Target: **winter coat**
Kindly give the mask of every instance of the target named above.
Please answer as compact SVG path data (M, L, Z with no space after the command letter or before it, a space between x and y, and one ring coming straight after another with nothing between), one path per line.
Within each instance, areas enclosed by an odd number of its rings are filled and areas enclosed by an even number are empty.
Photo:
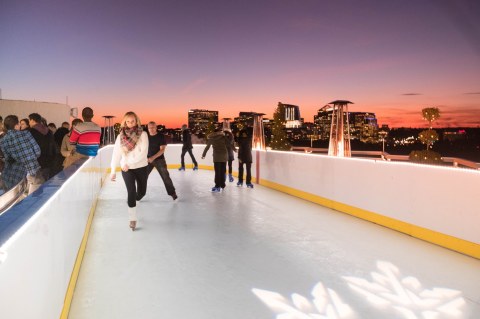
M226 133L225 135L227 144L228 160L229 161L233 161L234 159L234 153L235 149L234 140L233 134L229 133L231 134Z
M38 161L42 168L53 168L57 165L59 152L59 148L55 142L53 134L45 125L41 124L36 124L29 129L30 132L39 146L41 151Z
M228 158L227 145L227 140L223 132L219 131L220 132L214 132L210 134L207 138L207 144L203 152L202 157L205 157L211 145L213 148L213 162L227 162Z
M238 154L238 159L243 163L251 163L252 161L252 138L248 136L239 135L238 140L238 147L239 145Z

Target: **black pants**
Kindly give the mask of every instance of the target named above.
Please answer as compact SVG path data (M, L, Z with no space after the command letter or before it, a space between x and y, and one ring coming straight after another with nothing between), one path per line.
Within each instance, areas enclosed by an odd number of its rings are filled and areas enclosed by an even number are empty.
M225 188L226 184L225 185L226 167L226 162L214 162L215 176L215 187L220 188Z
M148 175L150 174L154 167L156 168L160 175L167 191L167 194L171 196L175 194L176 194L175 188L169 174L167 167L166 160L163 158L158 158L153 161L153 162L148 164Z
M194 165L194 166L198 166L198 164L193 154L192 149L190 149L182 148L181 159L181 166L184 167L185 167L185 165L184 158L186 153L188 152L191 158Z
M144 197L146 193L147 180L148 176L148 165L140 168L134 169L130 169L126 172L122 171L122 176L124 180L127 189L128 197L128 207L136 207L136 201Z
M246 163L242 162L239 162L239 167L238 182L243 183L243 175L244 169L243 165L245 164L246 170L246 183L249 184L251 183L251 167L252 163L250 162Z

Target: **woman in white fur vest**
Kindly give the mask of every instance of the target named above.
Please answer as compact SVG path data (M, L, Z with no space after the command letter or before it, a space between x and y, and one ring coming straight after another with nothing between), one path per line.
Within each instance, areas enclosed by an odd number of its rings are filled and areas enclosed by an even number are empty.
M137 225L136 202L142 199L146 192L148 173L148 162L147 158L148 148L148 137L146 132L142 129L139 117L133 112L127 112L124 116L121 125L120 134L117 136L113 152L111 164L111 180L116 181L116 168L119 163L122 171L122 176L126 186L128 194L128 204L129 226L133 232Z

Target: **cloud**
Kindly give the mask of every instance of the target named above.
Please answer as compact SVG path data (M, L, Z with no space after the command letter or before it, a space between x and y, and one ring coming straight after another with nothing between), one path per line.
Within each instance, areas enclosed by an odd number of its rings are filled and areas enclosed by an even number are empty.
M183 94L188 94L192 92L193 90L202 85L208 81L208 78L206 77L202 77L204 78L199 78L188 84L182 91Z
M408 96L412 96L423 95L422 93L404 93L400 95Z

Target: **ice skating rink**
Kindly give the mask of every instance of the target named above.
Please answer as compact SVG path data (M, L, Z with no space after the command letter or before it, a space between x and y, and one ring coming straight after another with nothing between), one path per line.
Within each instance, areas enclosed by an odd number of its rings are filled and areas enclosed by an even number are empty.
M156 169L151 173L146 197L137 203L139 219L137 231L132 232L128 226L126 189L119 173L116 182L107 181L100 194L69 317L73 319L122 318L134 319L175 318L181 319L326 318L406 319L423 318L480 318L480 261L354 217L257 185L255 189L239 188L229 182L224 193L210 193L213 183L213 172L204 170L190 171L169 170L179 198L175 202L168 196Z

